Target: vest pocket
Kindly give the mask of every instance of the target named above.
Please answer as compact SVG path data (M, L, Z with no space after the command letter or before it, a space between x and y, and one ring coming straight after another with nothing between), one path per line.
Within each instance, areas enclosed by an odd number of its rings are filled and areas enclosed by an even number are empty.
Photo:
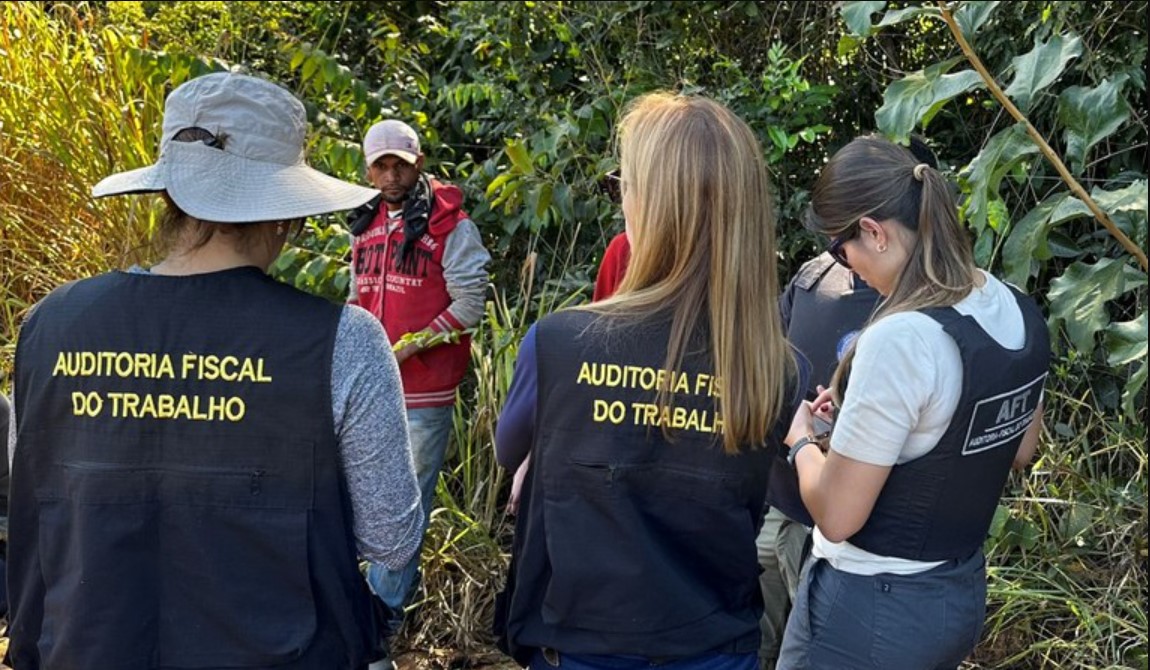
M738 483L728 475L654 463L627 465L583 462L567 464L563 472L550 477L543 498L547 554L552 570L543 598L542 616L545 623L615 633L650 633L689 629L691 624L713 617L729 620L750 617L754 592L758 587L752 514L734 501Z
M182 668L259 667L281 664L299 658L310 645L317 627L308 556L308 531L311 490L304 479L273 468L244 465L192 463L135 464L73 460L57 463L58 486L40 495L40 557L47 590L41 648L58 656L46 658L46 667L121 668L178 667ZM311 444L280 445L302 458Z

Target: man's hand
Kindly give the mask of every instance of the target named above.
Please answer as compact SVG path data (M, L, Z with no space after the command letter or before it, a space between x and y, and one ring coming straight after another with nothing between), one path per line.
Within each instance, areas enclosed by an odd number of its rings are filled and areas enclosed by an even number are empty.
M394 352L398 364L402 364L409 358L420 350L420 348L417 343L412 342L401 347Z

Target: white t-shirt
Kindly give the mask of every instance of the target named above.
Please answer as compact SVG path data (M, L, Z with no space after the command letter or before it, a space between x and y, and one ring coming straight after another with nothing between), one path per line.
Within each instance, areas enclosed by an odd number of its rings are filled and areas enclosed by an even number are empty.
M907 463L928 453L945 433L959 402L963 379L962 359L957 345L936 320L915 311L888 315L866 328L858 340L848 390L831 439L831 449L858 461L883 466ZM980 270L985 282L954 306L959 313L973 317L981 328L1004 348L1018 350L1025 346L1026 336L1022 313L1010 289L999 280ZM826 539L816 527L813 548L814 555L828 560L835 569L866 576L881 573L910 574L925 571L942 563L883 556L865 551L847 542L835 543Z

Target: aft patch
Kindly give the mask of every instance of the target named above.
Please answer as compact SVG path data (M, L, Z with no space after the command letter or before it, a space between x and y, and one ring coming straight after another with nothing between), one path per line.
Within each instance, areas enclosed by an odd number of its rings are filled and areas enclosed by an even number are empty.
M1044 373L1036 379L1014 390L993 397L980 400L975 406L968 429L962 452L964 456L974 454L1000 446L1009 442L1020 435L1030 426L1042 396L1043 382L1048 374Z

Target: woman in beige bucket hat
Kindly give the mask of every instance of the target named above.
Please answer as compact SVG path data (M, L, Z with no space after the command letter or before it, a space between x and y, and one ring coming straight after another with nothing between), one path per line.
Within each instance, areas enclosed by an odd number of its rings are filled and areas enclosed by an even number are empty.
M262 79L233 73L215 73L176 87L166 101L159 157L154 165L110 176L95 186L93 196L160 193L169 207L159 231L169 246L166 256L152 268L111 272L59 287L35 306L20 332L15 378L15 418L8 443L13 467L10 526L11 661L16 668L239 668L358 669L381 656L368 590L357 569L360 557L400 568L418 548L423 519L410 454L397 366L379 321L358 307L338 306L275 281L266 274L292 228L311 215L355 208L377 193L322 174L305 164L306 115L302 104L286 90Z

